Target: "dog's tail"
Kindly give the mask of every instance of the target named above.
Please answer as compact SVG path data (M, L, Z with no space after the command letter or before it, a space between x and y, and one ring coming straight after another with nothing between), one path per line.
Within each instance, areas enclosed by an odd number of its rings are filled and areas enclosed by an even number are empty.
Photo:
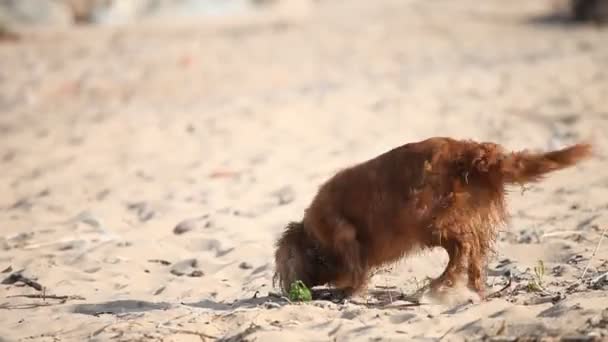
M570 167L587 158L592 155L592 146L587 143L580 143L562 149L544 153L516 152L504 156L499 164L499 169L504 183L521 184L540 181L548 173Z

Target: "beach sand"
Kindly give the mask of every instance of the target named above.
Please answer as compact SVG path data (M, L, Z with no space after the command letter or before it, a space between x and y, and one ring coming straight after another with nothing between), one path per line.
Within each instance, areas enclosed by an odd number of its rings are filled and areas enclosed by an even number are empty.
M608 30L589 25L572 25L551 17L549 3L526 1L327 0L310 2L294 1L277 11L239 18L61 29L30 28L20 31L20 40L0 43L0 273L0 341L193 341L223 339L230 341L410 341L513 340L525 336L550 338L578 337L580 341L608 338L608 238L601 241L602 231L608 227L608 165L604 152L608 146ZM510 149L552 149L583 140L593 141L598 155L593 160L551 175L543 182L524 189L514 188L508 197L512 220L500 236L489 266L489 292L505 289L490 300L469 302L467 293L456 293L451 301L439 303L425 297L418 305L406 300L430 278L440 274L448 258L443 250L426 251L406 259L372 277L369 293L345 302L318 300L308 303L287 303L272 286L274 242L290 220L299 220L319 185L336 171L400 145L432 136L495 141ZM22 283L19 275L38 283L40 290Z

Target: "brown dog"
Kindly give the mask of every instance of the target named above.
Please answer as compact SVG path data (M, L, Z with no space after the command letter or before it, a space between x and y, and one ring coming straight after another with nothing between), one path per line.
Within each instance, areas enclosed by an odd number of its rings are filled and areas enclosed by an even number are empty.
M561 150L545 153L516 152L507 154L498 144L456 140L438 137L401 146L370 160L339 172L322 186L300 222L291 222L277 243L275 280L286 293L293 281L300 280L310 287L328 284L342 290L348 296L356 293L366 285L370 271L382 265L396 261L407 254L420 248L443 247L449 255L449 262L443 274L432 282L431 288L435 290L442 286L453 286L460 276L468 275L468 286L483 298L485 283L483 271L486 258L491 250L499 226L506 222L505 185L539 181L547 173L568 167L591 155L591 145L579 144Z

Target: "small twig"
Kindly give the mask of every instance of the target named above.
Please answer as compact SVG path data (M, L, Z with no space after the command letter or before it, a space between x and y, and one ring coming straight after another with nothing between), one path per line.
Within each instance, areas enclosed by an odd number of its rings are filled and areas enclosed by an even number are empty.
M452 327L446 331L438 340L438 341L442 341L454 328L455 327Z
M65 295L47 295L43 294L33 294L13 295L5 297L7 298L15 298L19 297L26 298L33 298L46 300L47 299L67 300L87 300L83 297L78 295L71 295L73 296Z
M6 284L9 285L14 284L18 282L21 282L28 286L33 288L37 290L37 291L41 291L43 290L43 286L37 282L30 279L22 275L21 273L16 272L14 273L13 273L8 277L2 281L2 284Z
M565 298L560 295L558 293L558 295L542 297L538 297L532 298L524 302L524 305L535 305L547 303L551 302L555 304L556 303L564 299Z
M580 278L579 277L579 281L583 281L582 280L586 274L587 271L591 264L603 240L607 230L608 230L608 225L602 232L599 240L585 268L584 269L582 274Z
M163 328L165 328L173 332L178 333L192 335L196 335L200 337L203 342L205 339L209 339L216 340L219 338L202 332L192 330L175 328L168 326L163 326Z
M44 248L53 246L58 245L67 245L71 243L80 242L87 242L86 240L82 239L69 238L66 238L55 241L40 243L34 243L27 245L23 246L22 249L26 250L30 250Z
M151 259L147 261L151 263L158 263L166 266L171 265L171 262L167 261L168 260L156 259Z
M268 295L268 297L270 297L282 299L286 301L290 304L292 304L292 301L288 298L287 297L277 293L273 292L269 292Z
M415 302L407 303L396 305L388 305L381 303L366 303L358 301L352 300L349 302L355 305L357 305L364 306L368 308L383 308L396 309L414 307L425 305L427 305L425 303Z
M88 337L94 337L100 334L106 329L114 324L115 323L110 323L108 324L107 324L95 331Z
M487 296L487 298L499 297L498 296L503 292L511 287L512 283L512 276L509 276L508 281L508 283L502 288L497 291L494 292Z
M598 283L604 279L608 279L608 272L604 272L606 273L601 274L598 276L592 279L590 283L592 285L594 285Z
M246 337L252 334L261 329L261 327L255 323L251 323L251 325L243 331L232 336L227 337L219 339L218 340L218 341L231 342L244 341Z
M56 305L56 304L44 302L40 302L38 303L34 303L20 304L12 305L8 303L6 303L0 304L0 309L12 310L15 309L29 309L38 307L42 307Z
M540 237L545 238L554 237L558 236L567 235L581 235L581 233L580 231L568 230L566 231L559 231L547 233L545 233Z

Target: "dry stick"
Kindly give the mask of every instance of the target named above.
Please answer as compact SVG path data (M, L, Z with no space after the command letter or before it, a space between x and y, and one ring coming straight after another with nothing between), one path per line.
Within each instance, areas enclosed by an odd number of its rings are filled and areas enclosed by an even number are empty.
M255 323L251 323L251 325L247 328L241 332L235 335L227 337L224 337L220 339L216 339L219 341L232 342L240 341L245 341L246 337L256 332L261 329L261 327Z
M578 235L582 235L580 231L571 230L568 230L564 231L560 231L548 233L543 234L542 237L543 238L553 237L565 235L574 235L574 234Z
M5 284L9 285L14 284L18 282L20 282L28 286L33 288L38 291L42 291L43 290L43 286L37 282L30 279L24 276L19 272L16 272L12 274L7 278L2 281L2 284Z
M606 272L596 277L591 280L591 284L594 285L599 282L604 278L608 278L608 272Z
M115 324L114 323L111 323L107 324L93 332L89 337L94 337L100 334L106 329L111 326Z
M37 303L33 303L23 304L11 305L7 303L0 304L0 309L12 310L15 309L28 309L47 306L56 305L51 303L45 302L41 302Z
M291 300L285 296L279 294L274 292L269 292L268 295L268 297L279 298L277 299L282 299L289 303L289 304L293 304Z
M191 330L174 328L169 326L164 326L161 328L165 328L173 332L191 335L195 335L199 336L203 342L205 338L216 340L218 339L218 337L210 335L207 334L202 332Z
M487 298L491 298L496 297L506 290L511 287L512 283L512 278L513 277L509 276L508 281L508 283L502 288L494 292L487 296Z
M602 242L607 230L608 230L608 225L602 232L599 240L597 245L596 245L595 249L592 254L580 278L579 277L579 282L582 281L582 280L586 274L586 273L598 250Z
M13 295L5 297L7 298L14 298L18 297L27 298L48 299L67 300L85 300L85 298L81 296L76 295L68 296L70 295L59 296L61 295L56 295L34 294L25 294L23 295Z
M450 328L440 337L438 341L442 341L454 328L455 327L452 327Z
M355 305L363 306L369 308L380 308L397 309L413 307L416 307L421 306L426 304L424 303L414 302L397 305L388 305L380 303L366 303L358 301L352 300L349 302Z

